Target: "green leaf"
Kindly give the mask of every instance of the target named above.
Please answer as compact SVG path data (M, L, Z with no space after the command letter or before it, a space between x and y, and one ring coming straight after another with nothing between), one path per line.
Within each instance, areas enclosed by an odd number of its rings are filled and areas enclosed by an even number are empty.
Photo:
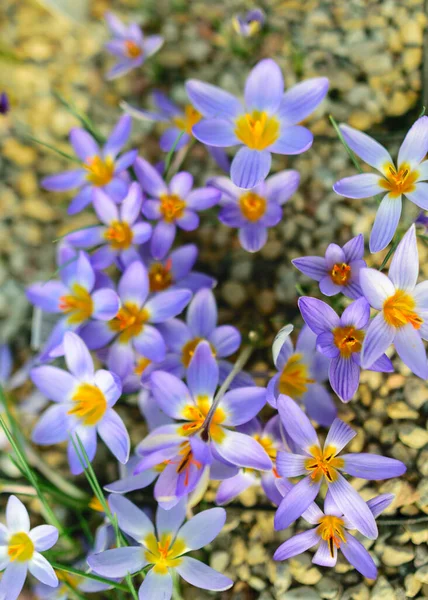
M329 119L333 126L336 132L339 139L343 145L349 156L354 165L359 172L360 173L364 173L355 155L351 149L346 142L340 129L336 121L332 115L329 115Z

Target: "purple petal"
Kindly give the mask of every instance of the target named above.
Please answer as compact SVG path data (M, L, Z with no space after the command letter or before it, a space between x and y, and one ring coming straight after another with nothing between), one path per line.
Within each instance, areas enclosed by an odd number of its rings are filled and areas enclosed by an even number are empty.
M130 439L126 428L121 418L117 414L116 412L110 409L106 413L97 427L98 433L106 445L118 461L125 465L129 458L130 448Z
M393 501L395 497L393 494L382 494L370 500L367 503L372 513L375 518L383 512Z
M128 115L123 115L119 120L109 137L103 151L103 156L110 156L115 158L119 152L126 143L131 134L132 122L132 118Z
M351 303L344 311L341 317L341 324L345 326L352 326L358 329L363 329L367 324L369 320L370 316L370 306L365 298L362 297L357 300Z
M122 61L115 65L107 72L106 79L109 81L113 80L127 73L136 67L135 61L127 59Z
M185 581L196 587L209 590L218 591L223 591L228 589L233 586L233 581L227 577L219 573L207 565L196 559L189 557L182 557L180 563L176 568L176 570ZM155 600L154 595L149 597Z
M169 193L166 185L161 177L154 167L148 163L145 159L138 157L135 161L133 167L136 175L144 191L148 193L148 194L157 198L162 194Z
M398 155L398 168L401 168L402 164L405 163L409 165L412 169L418 165L425 157L428 151L428 116L422 116L413 124L400 147Z
M337 548L333 545L333 556L331 556L329 546L326 540L322 540L312 560L313 563L321 566L330 567L335 567L337 560Z
M104 489L109 492L123 494L142 489L152 484L158 475L158 473L154 470L148 470L136 475L132 475L119 480L105 486Z
M192 188L193 184L193 177L190 173L182 171L178 173L173 176L169 184L169 189L170 193L178 195L179 197L187 199L187 197Z
M83 340L91 350L97 350L107 345L115 337L115 333L104 321L90 321L83 326L79 333Z
M307 471L305 465L307 457L300 455L287 452L280 451L277 455L276 464L278 472L282 477L297 477L303 475L307 475Z
M353 152L368 164L383 173L385 165L389 163L393 164L392 158L384 147L368 135L346 125L340 125L340 129L346 142Z
M94 383L103 393L107 401L108 407L112 407L117 401L120 397L122 392L122 386L120 378L116 373L108 371L104 369L101 369L96 371L94 379Z
M152 228L150 224L143 222L139 222L132 227L133 238L133 242L138 245L147 242L151 238L152 232ZM123 258L123 252L122 254L122 260Z
M396 231L400 219L402 207L402 202L401 197L392 197L391 194L387 194L383 199L380 204L376 215L374 224L371 232L369 246L370 244L370 252L375 253L381 251L390 243Z
M226 521L226 511L222 508L213 508L201 512L193 517L182 526L177 535L185 544L186 549L184 552L191 550L197 550L207 545L213 541L221 531Z
M92 294L93 306L93 311L92 318L108 321L114 318L119 310L120 304L119 298L115 291L110 289L100 289Z
M360 272L360 283L364 296L374 309L381 310L386 299L395 294L395 288L391 280L386 275L375 269L362 268Z
M300 297L298 301L298 306L303 318L312 331L318 335L326 331L330 331L340 325L340 320L338 316L332 308L324 302L315 298L305 297Z
M165 510L160 507L158 507L156 514L156 530L158 539L161 539L161 535L170 535L175 538L177 532L183 523L186 517L186 503L184 497L178 504L169 510Z
M208 117L217 117L236 118L242 111L242 104L233 95L224 91L216 86L211 85L195 79L186 81L186 91L191 102L199 112Z
M318 351L328 358L332 358L333 359L340 355L340 351L334 341L334 337L332 331L325 331L318 336L316 340L317 348Z
M240 471L238 474L221 482L218 488L215 500L216 504L220 505L224 505L230 502L240 494L251 486L257 483L256 477L251 473L244 471Z
M72 332L66 332L64 335L64 346L66 363L69 370L79 381L92 380L94 373L94 367L92 358L86 345L79 336Z
M271 155L269 151L261 151L253 150L247 147L242 147L237 153L232 161L231 170L231 178L234 184L242 188L249 189L254 187L266 178L270 170L271 164Z
M409 322L408 324L397 329L394 340L395 349L403 362L408 366L411 371L424 380L428 379L428 363L425 348L420 334Z
M197 211L202 210L208 209L217 204L220 198L221 194L218 190L213 187L206 187L204 188L199 188L194 190L188 195L186 199L186 203L189 208Z
M274 554L273 559L279 561L286 560L304 552L316 545L321 540L315 529L311 529L311 530L303 532L293 536L280 545Z
M152 600L168 600L172 597L173 585L173 581L171 575L167 570L166 573L159 573L152 568L148 572L145 576L144 580L139 590L139 598L142 599L146 598Z
M344 178L338 181L333 185L333 189L338 195L354 199L369 198L385 191L385 189L379 183L384 179L378 175L370 173L365 173Z
M413 224L408 230L401 240L396 249L389 268L388 276L394 284L397 289L412 291L417 282L419 271L419 259L417 246L415 225Z
M95 246L101 243L105 242L104 236L105 228L104 226L94 226L85 228L72 232L65 237L65 241L70 244L78 248L83 248Z
M292 170L286 170L269 177L266 181L266 194L270 202L276 202L281 206L286 203L293 194L294 194L298 187L300 182L300 175L298 171Z
M67 191L82 185L85 179L85 171L81 169L69 171L60 173L56 175L46 177L41 182L41 186L45 189L51 191Z
M348 532L346 534L346 542L341 544L340 548L345 557L355 568L358 571L365 577L372 579L376 579L377 575L377 569L373 560L368 552L361 543Z
M378 314L370 323L367 329L361 352L361 367L365 369L370 367L373 363L383 355L385 351L393 341L396 333L394 328L388 325L384 319L383 314Z
M188 134L183 132L183 130L177 127L171 127L166 130L161 136L159 140L159 145L162 151L169 152L173 148L175 143L175 151L179 150L187 144L191 138ZM177 138L179 139L177 143Z
M294 485L282 501L275 515L274 522L274 526L275 530L280 530L288 528L294 521L302 515L311 504L316 497L319 491L321 485L321 481L317 482L313 481L310 477L306 477Z
M126 37L127 33L127 28L114 14L110 12L105 12L105 18L107 25L110 30L115 36L122 37Z
M215 147L227 147L239 144L240 142L235 132L233 123L231 121L221 118L208 118L202 120L193 127L192 132L196 139L205 144Z
M391 458L365 453L350 454L342 455L342 457L345 462L343 470L350 475L360 478L370 480L382 480L402 476L406 471L406 467L401 461Z
M287 155L295 155L303 153L312 146L313 140L313 135L307 128L296 125L295 126L283 127L282 126L280 136L269 148L269 152L276 153Z
M144 52L146 57L152 56L155 53L161 48L164 42L164 37L157 35L153 35L145 38L143 45Z
M154 295L145 305L145 309L148 310L150 322L155 323L161 323L181 313L192 297L190 290L175 290L171 291L161 292Z
M254 386L252 387L244 387L233 390L226 393L221 402L221 408L226 413L226 417L223 423L229 426L236 426L246 423L256 416L266 403L266 389Z
M37 423L33 430L31 439L35 444L48 445L62 443L68 439L68 407L63 404L57 404L49 407L43 414Z
M345 262L350 263L356 260L362 259L364 254L364 238L362 234L360 234L350 240L343 246L343 250L345 254Z
M94 187L91 185L85 185L73 199L68 207L67 212L70 216L76 214L81 211L92 202Z
M87 559L88 564L95 573L101 576L123 578L129 573L132 574L138 572L147 564L140 546L130 546L118 548L110 549L97 554L91 554Z
M415 204L424 210L428 210L428 183L418 182L415 187L415 189L411 192L406 192L405 196Z
M328 245L325 254L325 259L327 268L330 269L337 263L342 263L346 261L345 253L341 247L333 243Z
M126 302L135 303L138 307L142 307L146 299L149 292L149 280L146 268L141 262L136 261L127 267L120 280L118 286L118 291L122 302Z
M216 327L217 321L217 310L216 301L213 292L209 289L202 289L196 293L189 306L187 312L186 320L191 332L194 337L208 338Z
M193 231L198 227L199 223L199 216L193 211L186 208L183 213L180 217L175 220L178 226L186 231Z
M163 259L171 248L176 234L176 227L174 223L168 223L161 220L154 228L151 240L151 250L153 257L157 260Z
M74 447L80 448L76 435L77 434L86 452L89 462L92 462L96 453L97 445L97 439L96 428L92 427L86 427L82 426L77 428L70 434L71 438L69 441L67 451L71 474L76 475L82 474L84 470L82 463L87 467L86 461L79 451L79 456L78 456ZM72 442L72 438L74 440L74 446Z
M35 548L36 552L42 552L47 550L51 548L57 542L59 535L58 529L56 527L49 525L41 525L32 529L29 533L29 538L33 541Z
M150 360L156 362L160 362L165 359L166 351L166 346L162 336L156 328L150 325L145 324L143 330L138 336L134 338L134 345L136 350L141 354Z
M209 399L213 398L219 379L219 370L217 362L212 353L210 345L205 341L201 341L197 346L191 359L187 373L187 382L190 390L194 398L205 397Z
M154 534L154 527L152 522L147 515L128 499L118 495L113 495L109 497L109 505L113 514L116 514L120 529L129 535L134 539L138 541L143 541L147 535ZM143 557L140 546L139 547L140 552Z
M177 281L188 275L196 261L198 253L197 245L191 244L186 244L175 250L170 254L171 266L171 271L174 277L174 280Z
M280 395L277 402L279 414L283 425L287 433L300 448L305 450L313 446L319 446L318 438L314 428L307 417L296 403L288 396Z
M85 162L89 158L99 155L99 147L95 140L88 132L83 129L79 128L73 128L70 132L70 142L76 154L81 161Z
M368 369L372 371L390 373L394 372L394 368L392 363L390 359L384 354L371 365ZM354 359L355 359L357 355L354 355Z
M258 223L254 223L252 224L246 225L240 228L239 233L239 240L242 247L249 252L257 252L266 244L267 240L267 228Z
M36 551L33 555L31 559L28 563L28 569L33 576L41 582L49 587L54 588L58 586L59 584L58 578L54 570L46 558Z
M324 258L316 256L308 256L295 259L291 261L293 265L303 273L316 281L320 281L328 273L326 263Z
M358 389L360 373L360 368L352 359L352 357L347 358L339 356L333 359L330 364L329 375L330 382L332 387L335 392L343 402L349 401L354 395Z
M126 195L128 191L129 183L128 179L121 176L115 176L110 183L103 187L104 190L111 198L114 202L120 203Z
M335 450L335 454L337 454L358 434L350 426L345 423L340 419L336 418L331 426L328 434L324 444L324 448L333 447Z
M237 351L241 343L241 335L235 327L227 325L223 325L215 328L209 336L209 341L215 349L217 357L221 358L229 356Z
M327 427L333 422L337 414L337 410L333 399L324 386L318 383L315 383L310 385L307 392L302 398L307 414L310 419L314 420L322 426Z
M68 290L61 281L48 281L44 283L36 283L29 286L26 291L26 294L29 301L36 306L47 312L61 313L60 302L61 297L67 294Z
M362 534L370 539L375 539L378 534L375 520L369 508L355 489L345 480L343 476L337 473L337 479L329 484L329 489L335 502L345 515Z
M332 280L330 274L326 274L320 281L319 284L319 288L321 293L329 297L333 296L343 291L343 286L335 284Z
M245 90L245 99L246 109L250 112L254 110L265 111L269 113L275 113L281 102L284 90L284 82L281 70L277 63L271 59L265 59L258 62L256 66L251 71L246 81Z
M328 78L320 77L306 80L294 86L284 93L279 110L279 115L282 121L288 125L292 125L301 122L313 112L319 105L327 94L329 83Z
M260 470L269 470L273 467L271 460L261 445L254 439L244 434L222 428L224 436L221 443L215 443L216 450L222 459L224 459L228 464Z

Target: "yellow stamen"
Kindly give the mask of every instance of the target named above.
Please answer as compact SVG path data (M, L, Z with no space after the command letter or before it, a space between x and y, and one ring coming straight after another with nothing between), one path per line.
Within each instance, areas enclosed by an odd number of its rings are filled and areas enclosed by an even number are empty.
M181 357L183 363L186 368L188 367L198 345L204 338L197 337L190 340L185 344L182 349L182 359ZM212 355L215 359L216 355L215 348L210 344Z
M169 258L165 265L159 262L152 263L150 267L149 272L150 291L155 292L162 291L170 287L173 281L172 272L171 274L172 262Z
M196 400L196 405L187 405L184 409L182 415L187 422L181 426L180 431L181 435L190 435L198 431L202 428L211 406L211 403L209 398L205 396L199 396ZM213 416L210 421L209 430L209 434L210 438L219 443L224 439L224 433L221 424L226 418L224 411L219 406L215 411Z
M141 376L146 369L151 363L152 361L149 359L145 357L139 357L137 361L137 363L134 369L135 374L141 377Z
M275 446L275 441L271 437L267 435L261 436L257 434L253 436L259 443L264 449L273 462L276 460L277 454L277 449Z
M84 287L76 283L71 286L72 293L62 296L59 301L59 306L61 311L68 315L68 323L73 324L79 324L89 319L93 312L93 301L89 292Z
M351 268L349 264L343 263L338 263L333 266L330 272L331 280L337 285L345 285L349 282L351 275Z
M88 159L84 167L87 172L86 179L98 187L102 187L108 184L113 179L114 171L114 159L108 156L104 159L97 155Z
M196 124L201 120L202 116L192 105L188 104L185 107L183 116L178 116L173 118L173 123L180 129L184 131L189 135L192 135L192 127Z
M308 385L315 383L314 379L308 377L309 373L307 364L303 362L303 355L299 353L293 353L290 357L284 367L279 379L278 386L279 392L295 399L300 398L308 389Z
M104 513L105 509L99 499L95 496L89 501L88 507L97 512Z
M317 529L317 533L323 540L327 541L329 547L329 551L332 558L334 557L334 547L339 548L341 542L346 542L346 539L344 529L344 521L339 517L331 515L326 515L319 520L320 525Z
M184 211L186 204L178 195L174 194L164 194L160 196L161 207L160 205L160 211L165 220L169 223L173 222L177 219L183 216Z
M412 171L409 164L403 163L397 171L394 165L389 163L384 166L384 171L386 179L380 177L379 182L380 186L388 191L392 197L398 197L403 194L412 192L415 188L415 183L419 175L418 171Z
M385 320L388 324L396 328L400 328L409 323L418 331L423 323L423 319L415 312L416 303L413 297L403 290L397 290L393 295L386 299L383 305L383 312Z
M69 415L73 415L79 419L84 425L93 426L97 424L103 417L107 409L107 402L105 397L101 390L94 385L86 383L81 383L72 397L74 405L68 412Z
M143 541L143 543L146 548L145 557L149 564L153 564L154 571L159 574L166 574L169 568L176 568L182 562L180 557L186 549L186 544L182 539L176 538L172 544L173 537L171 534L163 533L159 541L152 532Z
M238 138L248 147L255 150L263 150L274 143L278 139L280 131L280 124L277 118L269 116L266 112L254 110L252 113L248 113L237 118L235 133Z
M124 42L126 49L126 53L129 58L133 59L137 58L141 56L143 52L142 48L135 42L132 40L127 40Z
M341 356L348 359L353 353L357 353L361 351L363 339L364 339L364 331L359 330L352 326L347 326L343 327L337 327L332 330L335 345L340 351Z
M321 450L321 448L317 446L312 446L309 451L313 458L309 458L305 460L305 468L310 472L310 476L313 480L318 482L324 476L328 482L336 481L338 477L337 469L343 468L344 464L344 460L336 456L337 451L335 447L329 446Z
M124 250L130 247L133 239L133 233L128 223L119 221L113 221L105 233L104 236L108 241L111 247L115 250Z
M247 218L251 222L256 222L265 214L267 206L266 200L262 197L255 193L250 191L242 195L239 199L239 206L243 216Z
M149 312L144 308L140 308L135 304L131 302L125 302L117 314L115 318L109 321L109 327L114 331L119 333L119 341L122 343L127 343L134 337L140 334L149 318Z
M35 548L34 549L34 544L26 532L20 532L12 535L10 539L8 545L8 555L11 562L17 561L18 562L26 562L30 560L33 556Z

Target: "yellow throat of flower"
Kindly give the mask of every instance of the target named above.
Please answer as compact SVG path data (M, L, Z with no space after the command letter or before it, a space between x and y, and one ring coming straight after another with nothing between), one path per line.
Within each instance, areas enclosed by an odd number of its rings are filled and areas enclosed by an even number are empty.
M199 396L196 400L196 405L187 405L184 409L182 415L187 422L180 427L180 434L186 436L194 434L202 428L210 409L211 405L210 399L205 396ZM219 443L224 439L224 433L221 424L225 420L226 416L223 410L219 406L215 411L210 421L209 430L209 434L210 438Z
M341 542L346 542L346 539L344 529L344 521L339 517L331 515L326 515L319 520L319 527L317 528L317 532L320 537L328 543L329 551L332 558L334 557L334 548L339 548Z
M243 142L248 147L255 150L263 150L274 143L278 139L280 131L280 124L277 118L268 115L266 112L254 110L252 113L247 113L237 118L235 122L235 133L239 140Z
M351 275L351 268L349 264L343 263L334 264L330 272L330 276L333 282L337 285L345 285L349 282Z
M114 331L119 333L119 341L122 343L127 343L134 337L140 334L149 318L149 312L144 308L138 307L135 303L129 302L125 302L117 314L115 318L109 321L109 327Z
M185 542L177 537L174 541L171 534L163 533L159 541L152 532L143 541L143 543L146 548L145 557L149 564L153 564L154 571L159 574L166 574L169 568L174 568L180 565L181 561L180 556L182 555L186 548Z
M181 359L185 367L188 368L191 360L199 343L204 340L204 338L196 337L190 340L185 344L183 345L182 350L182 354ZM211 351L214 358L216 357L216 352L214 347L210 344Z
M188 104L185 107L183 116L178 116L173 118L173 122L178 128L182 130L189 135L192 135L192 127L196 124L201 120L202 116L192 105Z
M387 164L384 168L385 178L380 178L379 181L380 186L388 191L392 197L398 197L403 194L412 192L415 188L415 183L419 175L418 171L411 170L410 165L403 163L397 170L393 164Z
M419 329L423 323L423 319L415 312L416 303L413 297L403 290L397 290L393 295L386 299L383 305L383 312L385 320L388 324L396 328L400 328L410 323L415 329Z
M9 540L7 553L9 558L11 562L25 562L30 561L33 556L35 548L34 549L34 544L26 532L20 532L18 533L14 533Z
M132 59L135 59L141 56L143 52L142 48L135 42L132 40L127 40L123 43L125 44L126 52L127 56Z
M346 326L344 327L337 327L332 330L335 346L339 349L340 353L343 358L349 358L354 353L361 352L362 344L364 337L364 331L359 330L352 326Z
M90 426L96 425L103 417L107 409L107 402L105 397L101 390L94 385L87 383L83 383L78 386L72 397L73 406L67 413L74 416L81 421L83 425Z
M344 460L336 456L337 449L331 445L322 450L319 446L313 446L308 450L313 457L305 459L305 468L309 472L312 479L317 482L324 476L329 483L337 480L338 476L337 469L341 469L344 465Z
M186 204L178 195L174 194L164 194L160 196L160 211L165 221L169 223L173 223L177 219L183 216L184 211Z
M239 199L239 205L242 215L251 222L255 222L259 220L266 212L267 204L266 199L251 191L242 195Z
M315 380L309 377L309 370L307 364L303 360L303 355L300 353L294 353L289 358L280 375L278 383L279 393L287 395L295 399L299 399L303 394L307 392L309 385L315 383Z
M155 292L163 291L169 288L173 281L172 272L171 274L172 263L171 259L168 259L165 265L159 262L155 262L151 264L149 271L149 275L150 291Z
M132 243L133 237L133 233L128 223L119 221L113 221L105 232L104 236L114 250L124 250L130 247Z
M277 449L275 446L275 442L270 436L266 435L261 436L257 434L253 436L255 440L259 442L259 443L264 449L273 462L275 462L277 455Z
M84 167L87 172L86 179L98 187L102 187L108 184L113 179L114 171L114 160L109 155L104 159L97 155L88 159Z
M77 283L74 283L71 288L71 293L61 297L59 301L59 309L68 316L68 323L73 324L79 324L89 319L93 312L93 301L89 292L84 287Z

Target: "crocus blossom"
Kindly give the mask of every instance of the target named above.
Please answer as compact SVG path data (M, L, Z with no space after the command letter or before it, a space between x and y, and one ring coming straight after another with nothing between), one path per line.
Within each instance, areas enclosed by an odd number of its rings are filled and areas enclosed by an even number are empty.
M10 104L8 96L5 92L1 92L0 95L0 115L5 115L9 112L10 108Z
M340 550L349 563L366 578L373 579L377 578L377 569L373 560L360 541L348 531L356 529L351 520L345 517L335 502L330 491L326 495L324 506L324 512L313 503L303 516L307 523L318 526L293 536L284 542L276 551L274 555L274 560L282 561L302 553L317 545L317 550L312 559L312 563L326 567L334 567L337 561L338 551ZM394 498L393 494L382 494L367 502L367 507L375 518L389 506Z
M374 269L362 269L360 277L361 286L365 297L373 308L380 311L370 323L363 343L361 363L363 367L377 360L392 343L398 354L405 364L417 375L423 379L428 379L428 364L425 348L422 340L428 340L428 280L417 284L419 269L419 263L415 224L403 236L395 252L387 275Z
M154 258L161 259L168 253L174 241L177 227L187 231L192 231L198 227L199 221L198 211L207 209L215 205L220 197L220 192L212 187L205 187L192 190L193 184L193 176L186 172L181 172L174 175L168 185L164 181L155 168L140 156L135 162L134 169L143 189L150 198L143 205L143 214L150 220L158 221L154 229L151 241L151 251Z
M132 119L125 114L116 125L102 150L93 136L83 129L79 128L72 129L70 133L70 142L78 158L82 163L80 168L44 178L41 183L42 187L51 191L65 191L80 188L77 194L73 199L68 209L68 214L74 214L79 212L92 202L94 189L101 189L118 204L127 194L129 183L129 177L126 171L134 162L137 156L137 150L131 150L118 157L120 152L127 142L131 132Z
M267 229L279 223L282 217L282 207L296 191L300 181L300 176L298 172L293 170L286 170L272 176L252 189L246 190L239 188L228 178L223 176L210 179L208 183L221 191L223 195L220 201L222 208L219 214L219 220L227 226L239 228L239 239L242 247L249 252L256 252L262 248L267 240Z
M285 529L304 513L318 495L321 485L325 481L333 499L346 518L352 522L355 528L368 538L373 539L377 537L377 527L372 513L359 494L343 476L342 472L359 478L380 480L400 476L406 471L405 465L399 460L367 453L354 453L339 455L343 448L355 437L356 433L351 427L339 419L335 419L322 447L315 430L307 417L291 398L281 395L278 400L278 408L283 426L294 444L293 452L277 452L277 471L283 478L304 476L283 499L275 516L275 529Z
M358 299L362 294L359 282L359 275L360 269L367 266L363 258L364 254L364 239L362 234L359 235L347 242L342 248L336 244L332 243L327 247L324 258L316 256L308 256L295 259L291 261L294 266L307 276L319 282L320 291L327 296L334 296L340 292L352 299Z
M186 84L187 93L193 105L205 117L193 127L193 133L198 140L205 144L221 147L242 145L233 160L230 173L233 183L239 187L247 189L253 188L266 178L271 168L271 153L290 155L299 154L311 147L313 140L312 133L304 127L297 124L311 114L323 100L328 90L328 80L324 78L314 78L296 85L284 94L284 82L280 67L271 59L264 59L253 68L246 82L244 103L229 93L213 85L197 80L189 80Z
M258 8L247 11L244 15L239 14L233 17L232 24L235 31L241 36L246 38L256 35L261 29L265 21L265 16L263 11Z
M77 435L80 439L91 463L96 453L98 433L112 453L122 463L126 463L129 457L130 441L126 428L121 418L113 409L122 392L120 379L113 373L103 369L95 371L93 361L88 349L79 336L72 332L66 332L64 339L65 360L69 371L46 365L34 368L31 372L31 378L40 391L56 403L45 411L33 430L32 438L34 442L43 445L50 445L68 441L68 457L72 474L83 473L83 466L74 445L79 449Z
M53 547L58 539L58 530L50 525L40 525L30 530L30 520L27 510L23 504L17 497L12 495L8 500L6 510L6 525L0 525L0 549L1 559L0 568L3 572L0 583L0 600L16 600L20 597L28 572L41 582L53 588L58 587L58 579L51 565L41 553Z
M397 228L401 215L403 195L423 210L428 210L428 161L424 160L428 150L428 116L422 116L411 127L399 149L396 167L387 149L369 136L346 125L341 125L340 129L345 140L354 153L377 170L381 174L364 173L342 179L333 186L334 191L342 196L359 199L381 194L385 194L378 210L370 237L370 252L378 252L385 248L391 241Z
M342 401L347 402L352 398L358 389L360 374L361 350L370 316L370 306L366 299L362 297L350 304L343 312L341 317L326 303L315 298L301 297L298 302L299 309L306 323L317 336L316 344L319 351L330 359L329 376L330 383L333 389ZM383 372L393 372L393 366L390 360L385 354L381 354L375 361L367 366L368 370Z
M210 543L220 532L226 520L226 514L223 508L213 508L197 514L184 524L186 507L184 501L168 511L158 507L156 515L156 528L144 512L127 499L120 496L110 496L109 501L111 509L117 516L120 529L135 540L138 545L113 549L88 557L88 563L95 572L102 576L124 577L129 573L133 574L148 566L150 567L139 590L139 600L151 600L156 599L171 600L173 585L172 575L176 573L190 584L203 589L218 591L229 589L233 584L231 580L198 560L183 555L190 551L199 549Z
M157 52L164 43L164 39L158 35L154 35L145 37L139 26L133 22L126 26L111 12L107 12L105 16L106 22L114 39L106 43L105 47L113 56L117 57L118 61L110 70L107 75L107 79L111 80L117 78L142 65L145 60Z

